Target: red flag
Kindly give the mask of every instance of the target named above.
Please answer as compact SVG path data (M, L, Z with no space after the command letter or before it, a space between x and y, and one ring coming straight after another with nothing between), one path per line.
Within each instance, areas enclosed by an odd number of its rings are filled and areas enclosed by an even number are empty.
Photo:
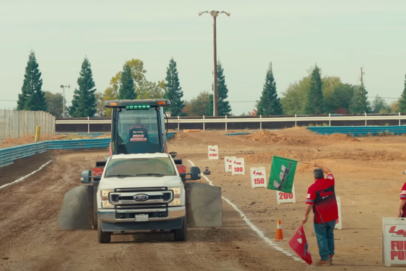
M289 245L298 255L300 257L309 265L313 264L312 263L312 260L307 241L306 239L304 230L302 225L295 234L289 242Z

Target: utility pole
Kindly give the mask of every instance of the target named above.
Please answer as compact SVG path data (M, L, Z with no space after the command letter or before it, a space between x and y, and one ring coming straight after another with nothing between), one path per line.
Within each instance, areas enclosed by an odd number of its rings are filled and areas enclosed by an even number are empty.
M70 88L70 85L65 86L63 85L59 86L63 89L63 109L62 116L63 118L67 117L65 115L65 87L68 88Z
M221 13L225 13L227 16L231 16L229 12L221 11L214 11L214 10L210 12L207 11L199 12L199 16L200 16L204 13L210 13L212 16L214 20L213 27L213 37L214 57L214 88L213 107L213 116L218 116L218 101L217 82L217 59L216 40L216 20L217 16Z

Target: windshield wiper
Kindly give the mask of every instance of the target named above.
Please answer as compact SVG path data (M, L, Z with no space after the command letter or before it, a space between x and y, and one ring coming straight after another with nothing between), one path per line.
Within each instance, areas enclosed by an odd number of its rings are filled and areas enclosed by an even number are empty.
M135 177L135 175L128 175L118 174L116 175L109 175L106 177L116 177L120 178L131 177Z
M134 175L138 177L139 176L151 176L162 177L166 175L154 173L147 173L145 174L138 174Z

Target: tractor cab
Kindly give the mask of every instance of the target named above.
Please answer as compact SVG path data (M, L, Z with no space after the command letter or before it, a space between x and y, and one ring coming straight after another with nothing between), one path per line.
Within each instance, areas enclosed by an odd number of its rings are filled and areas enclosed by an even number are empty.
M165 120L163 108L170 105L170 100L112 100L105 103L105 108L112 108L112 119L110 151L110 155L117 154L152 153L161 153L166 152L166 139Z

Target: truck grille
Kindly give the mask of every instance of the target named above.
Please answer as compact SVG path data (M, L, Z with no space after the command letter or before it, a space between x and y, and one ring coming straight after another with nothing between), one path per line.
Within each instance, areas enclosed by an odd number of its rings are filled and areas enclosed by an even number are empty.
M168 190L165 186L158 188L129 188L117 189L109 195L109 199L112 204L115 205L116 213L116 219L134 219L137 214L148 214L148 218L161 218L168 217L168 203L172 201L174 197L172 190ZM135 199L137 195L142 197L147 196L146 200L137 200Z

